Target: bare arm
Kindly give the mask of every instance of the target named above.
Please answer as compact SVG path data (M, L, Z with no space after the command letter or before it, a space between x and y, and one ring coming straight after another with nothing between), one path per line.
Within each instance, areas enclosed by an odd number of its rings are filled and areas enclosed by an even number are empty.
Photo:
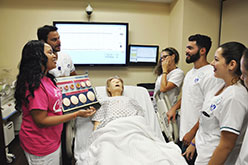
M166 92L176 87L177 87L174 83L167 81L167 78L168 70L171 66L171 60L167 59L165 59L162 63L162 70L163 70L161 82L160 87L160 91L162 92Z
M95 108L91 107L89 108L91 109L84 110L80 110L69 114L54 116L48 116L48 115L47 111L36 109L31 110L31 115L33 119L38 127L45 127L57 125L68 121L78 116L83 117L88 117L92 115L96 112Z
M174 83L167 81L167 75L168 74L164 73L163 72L162 77L160 88L161 93L162 92L166 92L172 89L177 87Z
M189 145L190 143L194 138L199 127L199 119L198 121L188 133L187 132L183 138L183 140L182 140L185 145Z
M227 158L230 152L231 152L235 145L236 141L238 137L238 135L230 132L224 131L222 131L221 134L220 140L219 144L215 150L209 162L209 165L223 165Z
M94 126L93 130L96 130L97 126L101 123L98 121L94 121Z
M169 122L171 119L172 117L174 121L176 116L176 111L180 108L181 104L181 98L180 98L175 105L174 104L168 112L167 113L167 117Z
M189 160L193 159L193 158L195 151L195 138L193 138L192 142L190 144L187 148L185 152L183 153L183 157L184 156Z

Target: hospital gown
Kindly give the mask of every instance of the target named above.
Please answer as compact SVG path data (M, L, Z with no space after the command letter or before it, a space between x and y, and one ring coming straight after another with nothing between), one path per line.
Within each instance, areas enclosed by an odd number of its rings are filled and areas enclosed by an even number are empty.
M95 114L92 119L92 121L96 121L100 122L100 123L97 128L98 129L103 127L107 124L113 120L124 117L140 115L138 116L144 116L144 111L141 106L138 105L137 101L131 98L124 96L115 96L113 97L109 97L104 100L100 101L101 105L101 107Z

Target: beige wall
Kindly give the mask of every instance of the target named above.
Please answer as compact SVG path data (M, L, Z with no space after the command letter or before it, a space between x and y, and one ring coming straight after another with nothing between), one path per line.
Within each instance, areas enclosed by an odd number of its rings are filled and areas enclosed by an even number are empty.
M169 43L168 45L177 49L179 53L180 57L180 60L178 66L183 69L183 60L184 52L182 43L183 31L183 22L184 2L183 0L179 0L173 2L170 7L170 20L169 37Z
M178 0L171 4L170 18L169 41L169 45L176 47L179 51L180 55L179 67L183 69L185 73L192 68L193 64L185 64L185 49L188 42L188 37L193 34L204 34L210 36L212 40L212 47L208 55L208 61L211 61L213 59L214 53L217 48L218 44L220 12L220 5L219 1L213 0Z
M246 0L228 0L223 2L223 11L222 20L221 39L221 43L227 42L230 41L238 41L244 44L248 47L248 29L247 31L248 23L248 1Z
M0 0L0 21L1 19L0 43L1 47L0 52L0 68L6 68L11 70L11 75L15 76L17 72L17 68L16 67L19 62L23 45L29 40L36 39L36 32L37 28L46 24L52 24L52 21L87 21L85 10L87 3L79 0L35 0ZM169 5L161 3L146 3L126 1L104 1L96 0L91 3L94 10L91 21L100 22L129 22L129 43L144 44L155 44L160 46L161 48L167 46L168 42L169 16ZM80 67L76 68L78 73L84 73L87 69L94 85L103 85L107 77L115 75L120 75L125 80L126 84L136 85L137 83L144 82L155 82L155 76L153 73L153 67L129 67L113 68L114 67L105 68L93 67L85 68Z
M91 21L100 22L129 22L129 43L134 44L156 44L160 46L160 50L166 47L171 46L175 47L179 51L181 58L179 65L186 73L192 66L185 63L185 54L184 52L188 36L197 33L202 33L211 36L213 40L213 46L210 53L212 55L217 46L218 37L219 15L219 1L213 0L175 0L172 4L139 2L123 0L92 0L91 4L94 10ZM79 0L4 0L0 0L0 18L1 22L0 41L0 69L6 68L11 70L9 75L14 79L17 72L17 66L19 62L23 45L29 40L36 39L36 32L37 28L46 24L52 24L52 21L88 21L85 12L86 2ZM77 67L77 73L83 74L87 70L94 85L103 85L107 77L115 75L120 75L125 80L126 84L133 85L144 82L154 83L156 77L153 73L153 67Z
M220 4L219 0L186 0L184 1L184 5L183 32L182 43L184 51L188 41L188 36L199 33L200 34L204 34L210 36L212 40L212 46L208 55L208 60L210 63L214 56L214 53L218 46L219 27L220 9ZM190 70L189 69L193 66L191 65L184 65L184 71ZM185 55L183 58L183 63L185 60Z

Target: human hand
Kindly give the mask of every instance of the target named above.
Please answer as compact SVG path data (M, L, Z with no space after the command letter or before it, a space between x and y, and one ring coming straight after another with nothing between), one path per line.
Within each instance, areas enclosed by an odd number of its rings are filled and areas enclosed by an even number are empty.
M190 145L190 143L194 137L195 135L195 134L192 130L188 132L188 134L187 132L183 138L183 140L182 140L184 145Z
M171 109L165 114L167 115L168 123L169 123L172 117L173 121L177 120L176 119L176 110L172 109Z
M169 67L170 68L172 61L171 59L167 57L167 58L162 61L162 66L163 72L168 72Z
M195 146L191 145L189 145L186 150L182 155L186 157L187 160L192 160L195 152Z
M77 111L77 116L84 117L88 117L93 115L96 111L96 109L94 107L90 106L91 107L85 110L81 110Z
M94 124L93 131L96 130L96 129L100 123L99 121L95 121Z

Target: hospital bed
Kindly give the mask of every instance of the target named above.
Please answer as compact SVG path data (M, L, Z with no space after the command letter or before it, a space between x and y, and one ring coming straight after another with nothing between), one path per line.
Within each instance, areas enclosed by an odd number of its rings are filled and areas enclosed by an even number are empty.
M108 139L110 135L115 137L112 138L114 145L108 144L110 140L105 141L98 144L96 144L93 141L94 145L93 149L91 144L90 147L88 142L93 133L93 124L90 118L77 118L75 122L75 128L73 123L71 123L66 127L67 131L67 153L72 155L72 149L74 152L74 157L76 161L76 164L105 164L109 165L114 164L127 164L138 164L131 161L136 161L126 155L127 153L122 154L117 153L120 151L114 152L124 146L126 151L128 148L128 154L135 156L138 160L139 154L144 154L150 152L150 155L156 154L154 158L151 157L151 160L159 159L158 162L160 162L162 158L166 162L171 162L168 164L173 164L174 160L178 164L186 164L183 157L181 156L181 152L178 146L172 142L170 143L166 143L163 136L155 111L148 92L145 88L141 87L133 86L124 86L124 91L123 95L135 99L138 103L144 110L144 118L136 116L131 118L131 122L135 122L135 117L140 118L137 120L144 120L145 125L150 129L146 134L150 137L149 141L155 141L150 148L148 143L144 145L134 146L124 145L120 144L126 139L129 142L130 139L135 140L135 138L137 142L145 143L144 140L139 140L140 137L137 138L135 137L128 139L124 138L121 140L114 136L117 135L111 135L111 128L102 128L96 131L98 131L106 129L110 129L103 133ZM114 130L123 131L122 126L129 125L128 116L127 119L118 119L118 125L117 122L113 121L104 127L110 127L113 126L117 128ZM82 161L83 157L86 157L93 154L99 145L108 146L102 150L94 156L99 156L91 160L98 161L94 163L87 161ZM96 93L98 98L108 97L106 91L106 86L100 86L95 88ZM117 163L116 161L108 162L108 161L113 158L119 161ZM142 150L148 150L143 152L137 151L141 146ZM160 159L157 153L163 151ZM156 150L158 150L158 152L152 150L152 146ZM119 122L120 123L125 123L122 125L118 126ZM123 133L123 132L119 133L113 133L119 135ZM106 157L102 160L101 156ZM135 151L130 148L134 147ZM148 159L149 155L144 158ZM91 150L90 154L89 154L88 150ZM83 155L87 152L87 156ZM115 146L113 150L111 149ZM139 160L141 162L144 160ZM74 146L74 149L71 147Z
M172 106L171 105L169 98L167 94L163 92L157 91L155 94L155 98L154 98L157 104L157 112L156 112L159 122L161 130L164 134L166 141L173 141L176 143L178 142L179 134L178 123L179 119L178 115L176 121L170 120L172 121L168 122L167 114L166 114Z

